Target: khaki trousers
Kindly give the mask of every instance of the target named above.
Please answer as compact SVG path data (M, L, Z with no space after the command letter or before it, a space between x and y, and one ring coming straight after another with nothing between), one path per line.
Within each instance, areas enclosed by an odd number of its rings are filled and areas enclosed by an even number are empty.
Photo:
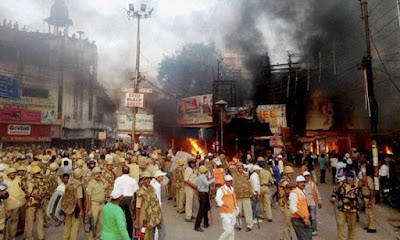
M288 207L286 206L280 208L282 216L282 240L290 240L291 238L291 229L292 225L290 215L290 211Z
M17 232L18 223L19 215L19 211L16 210L15 212L14 210L8 221L7 232L7 238L10 240L14 239Z
M185 207L185 218L189 220L191 219L193 210L193 202L195 193L194 189L188 186L185 186L185 196L186 200Z
M265 186L262 186L261 189L261 195L260 204L261 216L265 219L272 219L271 202L270 194L270 190L269 187Z
M44 225L47 229L50 225L50 219L47 215L47 214L44 213ZM43 202L43 207L44 211L46 211L48 206L49 200L50 199L45 199Z
M354 213L339 211L338 212L338 235L339 233L338 239L341 240L355 240L356 220L356 215L355 211ZM346 239L345 230L345 226L344 226L347 221L348 231L348 235Z
M26 210L25 234L25 239L28 240L33 240L33 226L35 219L36 221L36 226L38 237L39 240L44 239L44 231L43 227L44 215L44 211L42 207L35 207L31 206L33 207L27 207Z
M184 211L185 192L184 187L176 189L176 199L177 211L182 212L180 211Z
M64 230L63 235L63 240L77 240L78 238L79 232L81 225L81 221L79 217L75 218L75 213L71 213L73 214L66 214Z
M93 237L93 233L91 232L89 234L89 240L95 239L99 239L101 235L102 230L101 219L101 218L103 206L102 202L101 204L95 202L91 202L91 206L93 219L93 222L95 229L91 231L96 231L95 232L95 237Z
M152 236L153 232L153 228L146 228L145 236L144 240L149 240L153 239Z
M253 226L253 216L251 202L250 198L239 198L241 199L237 199L237 206L239 207L239 211L241 214L243 209L247 226L247 227L251 229ZM241 221L237 221L237 227L242 228L242 226Z
M167 187L168 191L167 197L169 198L173 198L174 195L172 186L172 182L171 179L168 183Z
M367 207L368 199L364 199L365 204L366 206L365 213L366 217L367 225L369 229L376 230L376 226L374 210L374 204L371 205L371 207Z
M26 210L26 206L24 205L20 207L18 211L19 213L19 219L18 228L17 232L23 232L25 227Z

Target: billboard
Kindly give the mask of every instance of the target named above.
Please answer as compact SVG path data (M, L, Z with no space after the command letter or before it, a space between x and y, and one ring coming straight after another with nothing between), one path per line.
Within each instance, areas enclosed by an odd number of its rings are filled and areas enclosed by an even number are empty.
M178 124L186 125L195 124L213 123L212 106L212 94L208 94L206 95L202 95L194 96L178 100L177 104L178 112Z
M154 130L154 126L153 115L145 114L136 114L136 123L135 128L136 128L135 132L151 132L151 134ZM118 116L117 127L118 131L123 132L131 132L132 130L132 125L133 119L132 114L120 113Z
M0 124L0 140L4 142L48 142L52 140L51 133L51 125L29 125L7 124Z
M15 79L10 78L0 75L0 95L1 97L14 98L18 98L19 96L19 81Z
M281 132L281 128L283 127L287 127L286 112L286 108L284 104L278 104L274 105L259 105L256 110L258 120L262 123L269 123L271 132L274 134L280 134Z
M253 118L253 107L251 106L245 106L243 107L228 107L226 110L226 114L232 118L241 118L249 120L252 120Z
M49 99L26 97L22 97L17 99L13 99L3 98L0 97L0 122L15 122L34 123L51 124L55 122L56 113L55 112L56 108L54 99Z

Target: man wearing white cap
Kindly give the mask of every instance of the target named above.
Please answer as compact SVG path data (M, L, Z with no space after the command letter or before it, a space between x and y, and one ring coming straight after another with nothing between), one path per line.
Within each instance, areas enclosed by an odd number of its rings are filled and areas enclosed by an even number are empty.
M306 183L306 179L301 175L296 178L296 189L292 190L289 196L290 215L293 228L294 228L298 240L311 240L312 236L311 223L309 219L310 215L308 208L308 203L306 195L303 191L305 187Z
M155 190L155 192L158 198L160 207L160 209L162 204L161 197L161 183L166 175L167 173L160 170L157 170L157 171L154 176L155 177L151 180L150 184ZM164 240L166 239L166 235L165 226L162 219L160 223L156 227L155 238L156 239L160 240Z
M114 189L111 194L111 202L107 203L104 207L102 213L101 224L103 228L100 239L120 239L127 240L131 239L126 228L125 223L125 216L123 211L121 207L119 206L124 197L122 193L118 189Z
M261 189L259 175L261 169L263 168L259 167L261 166L255 165L253 167L253 172L250 177L250 181L253 189L252 206L253 219L253 223L256 223L262 220L259 220L259 209L260 191L260 187Z
M322 206L321 202L322 203L320 194L318 190L317 184L312 180L311 173L307 171L306 170L303 174L303 175L306 180L306 184L304 190L304 192L307 198L308 204L310 211L311 217L312 235L314 236L318 235L317 229L316 210L317 205L320 209Z
M219 238L219 240L234 240L234 228L236 221L236 216L239 210L236 203L236 195L232 186L233 179L231 175L224 176L225 184L217 190L215 199L222 219L222 224L224 231Z

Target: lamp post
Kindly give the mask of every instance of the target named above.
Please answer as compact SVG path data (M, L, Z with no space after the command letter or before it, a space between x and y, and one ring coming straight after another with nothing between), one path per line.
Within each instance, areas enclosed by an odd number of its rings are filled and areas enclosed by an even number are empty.
M227 107L228 103L227 102L223 100L220 100L215 103L215 104L220 111L220 143L221 143L220 147L220 151L222 151L224 146L223 143L223 138L224 140L223 133L223 110Z
M134 87L134 93L138 93L139 91L139 82L140 82L139 78L140 72L139 73L140 59L140 21L143 17L145 19L150 18L154 8L147 12L146 10L147 6L146 4L140 4L140 9L136 10L135 9L134 4L130 4L128 5L129 9L127 10L126 11L128 16L128 20L135 19L136 17L137 21L137 26L136 59L136 66L135 70ZM134 150L135 144L136 116L138 109L137 107L134 107L132 113L132 123L131 142L131 146L132 150Z

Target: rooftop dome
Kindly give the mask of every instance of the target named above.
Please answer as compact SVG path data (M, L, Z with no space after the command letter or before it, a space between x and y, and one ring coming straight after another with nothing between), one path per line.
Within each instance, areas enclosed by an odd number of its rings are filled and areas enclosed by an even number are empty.
M50 13L50 17L44 20L47 22L52 25L55 25L59 27L66 27L72 25L72 20L68 18L69 16L68 8L65 4L64 0L55 0L55 1L51 8Z

